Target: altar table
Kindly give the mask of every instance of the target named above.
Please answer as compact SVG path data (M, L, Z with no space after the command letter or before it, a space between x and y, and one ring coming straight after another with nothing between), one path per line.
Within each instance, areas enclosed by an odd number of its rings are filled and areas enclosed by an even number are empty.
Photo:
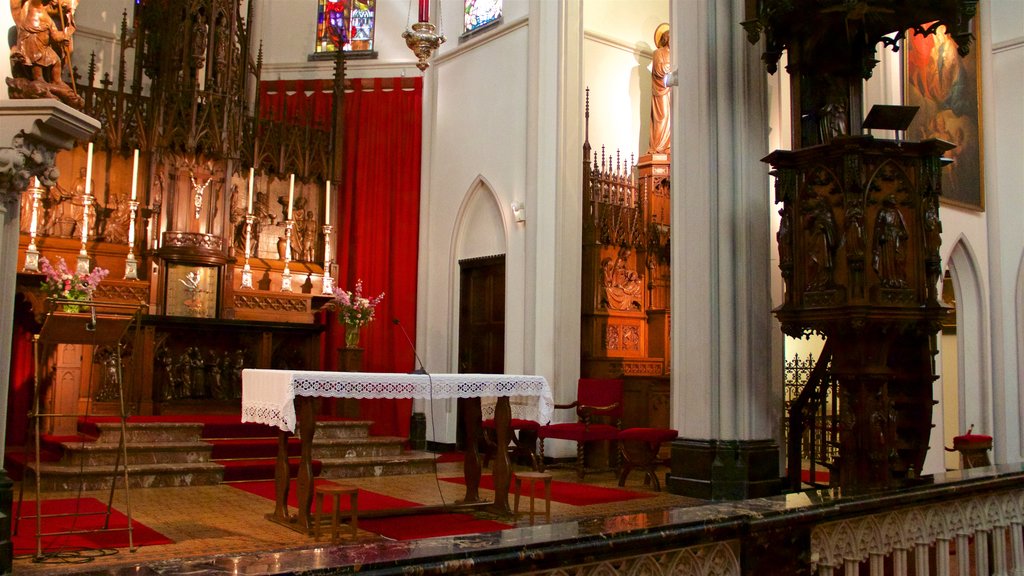
M275 476L275 510L271 518L306 531L311 529L310 507L312 502L312 445L316 420L315 401L316 397L381 399L394 398L436 399L453 398L462 399L466 446L464 468L466 494L463 504L479 503L480 461L477 451L482 410L481 398L494 398L493 414L498 434L498 447L507 446L510 440L509 422L514 414L510 398L515 397L515 417L547 423L553 412L553 397L545 377L530 375L460 374L413 374L245 369L242 373L242 422L262 423L280 428ZM510 515L508 500L511 464L506 450L498 449L492 469L495 488L494 512ZM287 438L297 427L301 438L300 463L297 476L298 511L295 520L287 516L287 495L290 479L287 450Z

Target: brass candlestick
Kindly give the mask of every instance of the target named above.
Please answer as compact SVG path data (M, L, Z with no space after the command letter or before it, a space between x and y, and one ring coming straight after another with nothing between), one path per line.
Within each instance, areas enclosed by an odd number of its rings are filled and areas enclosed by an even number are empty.
M30 241L26 249L24 271L38 271L39 252L35 244L35 241L38 229L38 214L41 197L43 190L39 183L38 178L33 178L32 184L28 190L30 194L32 203L30 229L29 227Z
M134 254L135 233L136 225L136 217L139 206L139 202L135 200L129 201L130 213L128 240L128 244L129 248L125 266L125 279L138 279L137 261Z
M331 244L330 240L333 226L329 225L323 225L322 230L324 237L324 262L323 267L324 269L322 285L322 294L327 295L333 295L333 291L334 285L330 270L332 260L331 253Z
M281 291L291 291L291 273L289 268L289 264L291 259L291 241L294 221L290 219L285 221L285 236L286 240L285 247L285 255L284 266L281 278Z
M250 212L246 217L245 255L245 261L242 273L241 288L253 289L252 276L252 272L249 261L252 252L251 245L251 240L252 228L255 221L255 216Z

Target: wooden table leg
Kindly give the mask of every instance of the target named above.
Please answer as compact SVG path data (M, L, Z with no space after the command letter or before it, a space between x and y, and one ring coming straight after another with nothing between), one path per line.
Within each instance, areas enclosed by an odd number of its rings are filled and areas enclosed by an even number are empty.
M285 523L289 521L287 505L288 496L290 485L290 477L288 461L288 440L292 433L281 430L278 433L278 445L277 458L275 466L275 509L272 517L277 521Z
M510 440L510 430L511 412L509 398L505 397L498 397L495 409L495 429L497 437L497 447L492 468L494 483L495 498L493 507L496 512L503 515L510 515L510 510L508 500L510 481L511 464L508 453L508 447Z
M466 491L465 496L461 503L473 503L480 502L479 489L481 470L480 456L478 452L478 445L481 433L481 403L480 398L459 398L458 403L463 418L465 447L464 456L464 477L466 485Z
M315 405L316 401L315 397L297 396L295 400L296 412L300 437L300 460L297 477L297 522L300 528L308 530L312 527L310 512L313 494L312 444L316 429L316 414Z

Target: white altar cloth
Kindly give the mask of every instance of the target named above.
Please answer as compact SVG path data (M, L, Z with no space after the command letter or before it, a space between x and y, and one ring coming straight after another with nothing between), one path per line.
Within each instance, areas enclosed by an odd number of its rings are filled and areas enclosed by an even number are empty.
M293 401L296 396L339 398L392 399L405 398L424 399L509 397L513 418L534 420L543 424L550 421L554 407L550 386L544 377L531 375L475 374L420 374L304 371L257 369L244 369L242 373L242 422L262 423L294 432L296 424L296 415ZM493 404L482 409L486 418L492 416L493 408Z

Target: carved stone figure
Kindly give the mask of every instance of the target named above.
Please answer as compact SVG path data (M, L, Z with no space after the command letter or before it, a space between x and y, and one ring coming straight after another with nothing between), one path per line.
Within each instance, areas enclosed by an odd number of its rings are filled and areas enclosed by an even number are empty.
M908 234L903 216L897 207L895 197L891 195L883 201L883 205L876 217L873 240L873 252L872 265L878 275L883 287L892 288L906 288L905 267L905 245L908 238Z
M72 36L75 31L74 16L77 0L11 0L11 10L16 30L16 40L10 51L12 73L14 77L7 79L11 98L56 98L75 108L81 108L84 102L62 78L65 65L70 63Z
M648 153L669 154L671 147L671 129L670 114L671 108L670 97L671 93L670 89L666 84L666 77L671 71L671 56L669 44L669 25L663 23L657 27L654 37L656 47L652 59L652 88L650 141Z

